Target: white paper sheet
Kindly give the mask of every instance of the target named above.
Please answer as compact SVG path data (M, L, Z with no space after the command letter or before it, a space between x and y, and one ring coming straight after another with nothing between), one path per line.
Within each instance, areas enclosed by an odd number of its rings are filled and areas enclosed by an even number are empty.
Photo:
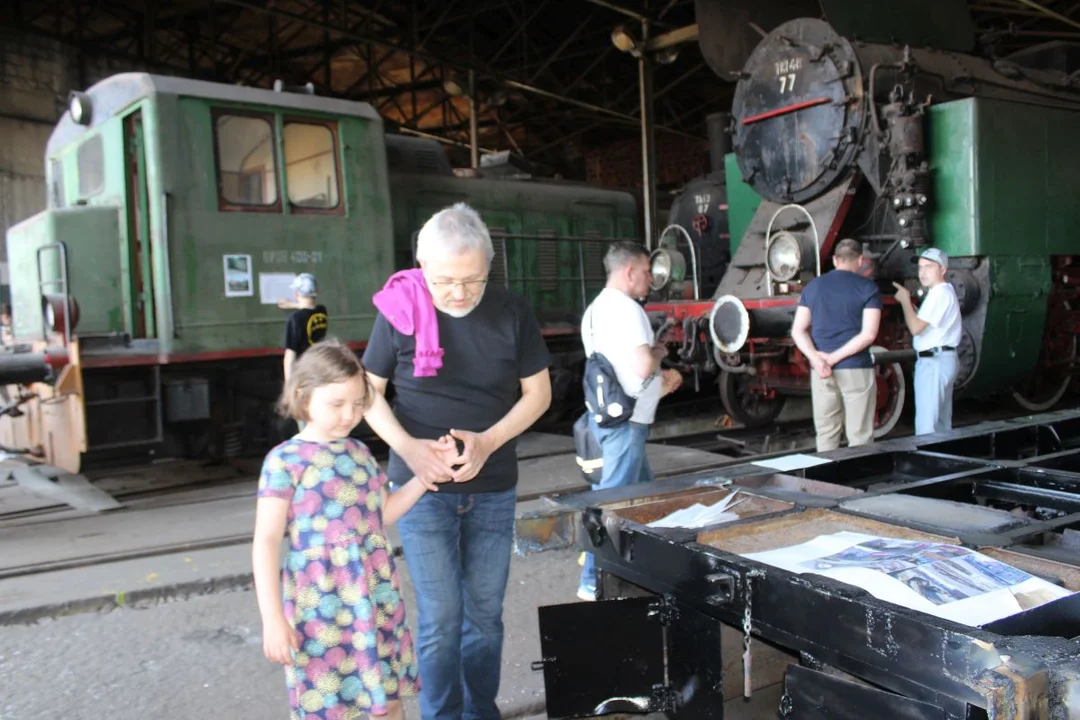
M787 472L793 470L803 469L831 462L831 460L824 459L805 454L793 454L774 458L756 461L753 464L758 466L765 467L782 472Z
M757 553L743 554L748 558L799 574L812 573L823 575L862 588L879 599L967 625L982 625L1024 610L1016 595L1037 592L1044 598L1037 604L1073 594L1067 590L987 556L958 546L894 539L848 532L820 536L803 544Z
M276 305L282 299L293 299L291 284L296 277L295 273L259 273L259 281L260 303Z
M737 513L728 511L728 508L738 503L732 503L738 493L737 491L710 506L699 503L673 512L648 524L649 527L686 528L692 529L723 522L730 522L739 518Z

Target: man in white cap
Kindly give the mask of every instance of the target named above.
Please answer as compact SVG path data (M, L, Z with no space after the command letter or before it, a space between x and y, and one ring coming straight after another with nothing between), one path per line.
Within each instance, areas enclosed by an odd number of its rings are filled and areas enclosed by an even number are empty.
M946 431L952 429L952 399L954 383L958 372L957 350L962 336L961 312L955 290L945 279L949 257L939 248L928 248L920 253L918 263L919 282L928 289L917 313L908 290L896 283L896 298L903 309L906 324L912 336L913 347L917 354L914 383L916 409L915 422L915 435L922 435Z

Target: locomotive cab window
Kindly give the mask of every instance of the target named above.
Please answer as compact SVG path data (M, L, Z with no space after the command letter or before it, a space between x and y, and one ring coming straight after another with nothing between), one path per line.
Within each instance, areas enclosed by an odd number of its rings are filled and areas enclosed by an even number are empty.
M278 209L278 185L274 146L273 118L266 116L242 115L221 113L214 116L215 142L220 200L223 209L251 210L255 211Z
M289 202L295 211L312 210L332 210L339 207L339 177L334 129L330 125L295 121L287 121L283 126L286 182Z
M104 172L104 154L103 143L101 135L94 135L83 143L78 149L76 158L78 181L78 192L80 199L88 199L100 193L104 188L105 183Z

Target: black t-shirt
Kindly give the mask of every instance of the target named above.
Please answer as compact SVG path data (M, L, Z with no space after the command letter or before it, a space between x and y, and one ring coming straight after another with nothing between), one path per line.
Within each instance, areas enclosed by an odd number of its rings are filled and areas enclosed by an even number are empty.
M328 328L328 317L326 308L321 304L311 308L304 308L294 311L286 321L284 348L293 350L298 357L312 345L324 339Z
M811 337L816 348L822 352L830 352L838 349L862 331L862 316L864 309L882 309L882 301L877 286L872 280L850 271L835 269L811 281L802 292L799 303L811 310ZM872 368L874 364L868 348L837 363L834 369Z
M482 433L504 417L521 396L520 381L549 367L551 358L534 313L524 298L500 286L489 286L478 306L466 317L456 318L437 311L439 345L445 350L436 377L414 377L415 337L400 333L379 313L362 360L373 374L393 381L395 392L394 411L403 428L415 438L435 439L448 433L451 428ZM441 484L439 492L491 492L507 490L516 486L518 475L515 438L490 455L479 474L471 482ZM397 485L408 481L414 474L392 450L387 469L388 479Z

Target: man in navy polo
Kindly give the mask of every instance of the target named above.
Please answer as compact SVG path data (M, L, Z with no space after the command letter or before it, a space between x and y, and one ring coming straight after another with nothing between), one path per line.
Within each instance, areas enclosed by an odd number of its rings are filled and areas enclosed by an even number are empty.
M880 322L882 303L876 284L858 272L862 262L862 246L854 239L844 239L837 244L833 256L834 270L812 280L802 292L792 327L792 338L812 365L811 382L813 413L816 432L816 450L822 452L839 448L842 432L846 433L848 447L869 444L873 439L876 393L875 374L869 348L876 338Z

